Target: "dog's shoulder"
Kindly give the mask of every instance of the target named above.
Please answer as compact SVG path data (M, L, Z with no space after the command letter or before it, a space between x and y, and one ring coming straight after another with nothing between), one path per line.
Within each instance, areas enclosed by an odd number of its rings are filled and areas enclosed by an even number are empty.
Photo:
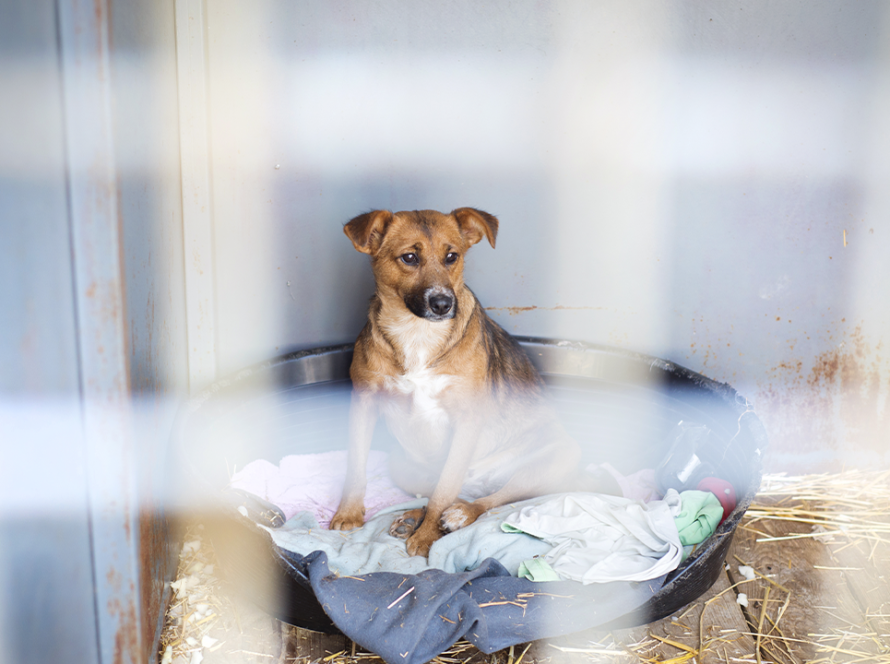
M543 384L541 378L528 356L516 340L487 314L475 295L470 292L473 296L474 309L463 340L463 345L468 349L475 349L476 361L484 373L484 380L495 388L516 388L538 390Z
M489 380L496 383L505 383L516 386L537 387L542 386L542 379L526 353L515 339L486 314L482 311L482 329L484 342L488 350L488 372Z
M354 385L373 391L382 387L386 377L393 373L397 365L396 352L376 324L376 318L374 314L375 303L372 299L371 308L371 314L355 343L352 361L350 367L350 376Z

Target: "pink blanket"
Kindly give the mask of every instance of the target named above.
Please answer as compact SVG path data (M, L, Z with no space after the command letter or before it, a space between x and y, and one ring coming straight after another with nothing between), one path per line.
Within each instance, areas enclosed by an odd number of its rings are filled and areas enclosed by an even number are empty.
M264 460L257 460L235 473L230 482L231 487L249 492L278 506L288 520L299 511L308 511L314 514L321 527L327 528L338 507L345 479L346 451L335 451L326 453L288 456L283 458L278 466ZM387 453L372 450L369 455L367 475L368 482L365 500L366 520L384 508L416 498L404 492L393 484L389 477L387 467Z
M229 486L258 496L279 507L288 520L302 510L314 514L320 526L327 528L338 507L345 478L346 451L336 451L316 454L286 456L277 466L265 460L254 461L233 475ZM368 482L365 500L366 520L384 508L416 498L395 486L389 477L387 467L387 454L380 451L370 451L367 474ZM605 462L600 466L614 476L626 497L647 502L660 497L655 488L654 471L647 469L624 477ZM596 465L587 467L592 470Z

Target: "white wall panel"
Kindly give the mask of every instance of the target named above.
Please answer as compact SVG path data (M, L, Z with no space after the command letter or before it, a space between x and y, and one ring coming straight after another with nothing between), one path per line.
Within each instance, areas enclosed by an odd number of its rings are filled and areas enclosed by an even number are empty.
M887 462L889 364L879 349L888 342L887 305L879 301L890 240L883 183L886 104L888 11L881 2L603 3L340 3L267 1L251 5L219 0L207 6L209 96L220 370L225 373L290 348L354 339L364 320L364 303L373 288L366 262L341 235L341 225L355 214L378 207L448 209L471 204L499 215L503 224L497 250L473 248L466 277L493 316L512 332L609 343L669 358L734 385L751 397L772 432L774 463L791 468L845 459L856 463Z

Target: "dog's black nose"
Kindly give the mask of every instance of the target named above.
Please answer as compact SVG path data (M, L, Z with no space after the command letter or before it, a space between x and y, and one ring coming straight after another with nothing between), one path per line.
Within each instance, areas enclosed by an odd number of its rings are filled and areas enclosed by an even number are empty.
M454 300L451 296L443 294L438 294L430 297L429 300L429 306L431 311L436 315L440 316L448 314L454 304Z

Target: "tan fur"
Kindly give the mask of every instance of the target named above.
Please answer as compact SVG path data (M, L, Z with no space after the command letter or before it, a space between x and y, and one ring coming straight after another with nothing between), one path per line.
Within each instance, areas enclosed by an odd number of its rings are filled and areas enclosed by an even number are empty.
M446 532L468 525L487 509L511 501L575 487L593 489L577 470L581 452L543 401L540 378L518 345L488 317L463 280L463 259L468 248L485 237L494 246L499 224L496 218L473 208L460 208L447 215L433 211L398 212L376 211L352 219L343 230L359 252L370 254L377 288L371 301L368 322L357 340L350 373L353 382L347 479L341 502L330 528L349 529L363 525L366 462L377 417L382 414L404 450L390 456L390 471L394 481L407 491L431 496L427 508L396 519L391 534L408 537L407 548L411 555L427 555L431 543ZM473 502L458 500L458 494L473 498Z

